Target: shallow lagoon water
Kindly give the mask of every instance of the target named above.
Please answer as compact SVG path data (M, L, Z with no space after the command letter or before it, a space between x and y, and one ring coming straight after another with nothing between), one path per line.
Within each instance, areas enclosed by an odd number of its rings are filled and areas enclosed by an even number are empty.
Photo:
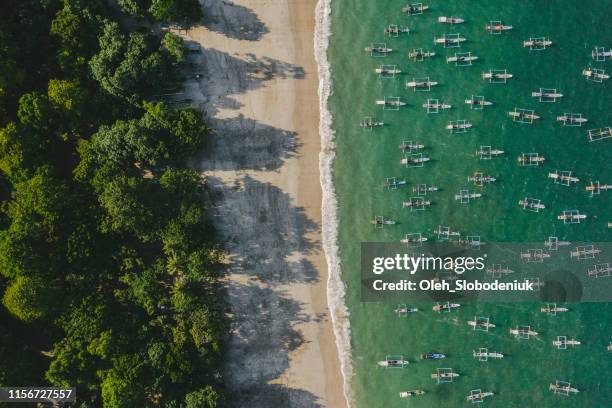
M431 9L413 18L400 12L405 3L397 1L337 0L332 1L332 35L329 50L334 91L330 100L337 145L334 179L338 199L340 252L350 314L354 376L352 387L358 407L449 407L470 405L465 399L469 390L479 388L497 393L484 405L500 407L600 407L612 405L610 354L605 349L612 336L609 304L566 304L571 311L552 318L539 312L540 304L464 304L459 311L444 315L432 312L430 303L417 304L422 312L401 320L393 312L395 304L360 302L360 242L398 242L406 233L420 232L433 239L433 229L441 223L467 234L480 236L484 241L543 242L550 234L568 241L610 241L612 232L606 225L612 218L611 192L591 198L584 189L587 181L612 182L612 140L588 144L587 129L612 125L610 83L589 83L580 74L589 65L612 71L612 62L593 63L590 52L595 45L612 46L612 26L608 23L612 1L480 2L467 0L427 2ZM466 178L478 170L498 178L498 183L479 189L484 198L462 206L452 198L462 188L477 190ZM412 196L411 188L418 183L433 184L442 190L430 196L432 209L414 213L402 208L402 201ZM398 147L404 139L426 144L425 155L432 159L422 168L404 168L399 162L403 155ZM389 354L402 354L413 363L401 370L376 369L376 362ZM512 123L507 114L516 107L532 109L542 118L531 125ZM572 397L553 396L547 385L557 379L570 381L582 392ZM582 183L568 187L554 184L546 175L552 170L572 170ZM405 90L405 80L428 76L441 84L428 93ZM581 128L562 127L554 118L564 112L581 112L590 122ZM489 333L473 333L465 323L476 315L487 315L498 326ZM451 367L462 375L452 384L437 385L430 377L437 367ZM542 334L536 339L519 341L508 335L508 328L527 323ZM432 45L434 36L457 32L468 40L456 49ZM580 225L564 225L555 217L565 209L578 209L590 218ZM505 84L491 84L481 79L483 70L506 69L515 76ZM530 94L541 87L555 88L565 96L556 103L541 103ZM400 96L409 105L397 112L385 111L373 102L386 96ZM527 195L541 199L548 209L538 214L522 211L516 203ZM471 351L484 346L507 355L505 359L483 363L474 359ZM531 37L547 36L554 42L550 49L531 53L521 42ZM467 68L445 63L446 56L469 51L480 58ZM517 156L534 151L546 157L545 165L537 167L518 167ZM396 64L404 73L396 79L378 79L373 70L380 64ZM363 49L372 42L384 42L395 51L385 58L371 58ZM488 161L479 161L474 152L483 144L506 151L505 156ZM551 345L558 334L578 338L584 344L562 352ZM443 128L450 120L468 119L474 127L465 134L451 134ZM429 97L454 106L449 111L428 115L421 106ZM498 36L489 35L484 28L488 20L501 20L515 29ZM438 53L431 61L412 62L407 55L410 50L421 47ZM495 104L480 111L470 110L464 99L480 94ZM385 121L385 127L371 132L359 128L359 121L366 115ZM368 221L376 214L397 220L399 225L374 230ZM382 30L393 23L411 28L411 34L389 39ZM409 185L392 192L383 187L385 177L405 178ZM430 351L447 353L447 360L418 362L419 354ZM463 17L467 23L451 26L437 23L438 15ZM424 397L399 399L399 391L425 389Z

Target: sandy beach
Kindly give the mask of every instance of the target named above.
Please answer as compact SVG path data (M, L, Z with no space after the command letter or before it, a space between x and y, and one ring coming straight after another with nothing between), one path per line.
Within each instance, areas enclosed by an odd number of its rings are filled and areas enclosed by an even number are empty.
M205 17L202 25L180 33L190 46L193 76L186 84L187 97L204 112L213 132L205 154L193 163L207 178L215 199L214 220L229 253L228 297L231 308L233 337L228 345L224 376L233 405L255 407L344 407L343 384L326 298L327 268L321 242L321 189L319 175L319 105L317 92L318 80L313 48L315 0L245 0L235 1L201 0Z

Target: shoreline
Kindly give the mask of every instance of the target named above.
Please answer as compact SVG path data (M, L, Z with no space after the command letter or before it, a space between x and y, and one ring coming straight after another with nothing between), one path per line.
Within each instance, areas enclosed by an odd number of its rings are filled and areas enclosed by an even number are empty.
M201 0L205 19L203 26L194 27L182 35L191 48L201 50L189 60L202 78L186 83L186 96L204 112L213 131L209 147L194 165L205 175L215 197L213 221L226 245L229 261L227 279L228 300L231 311L231 338L228 344L224 375L229 393L237 406L266 407L346 406L343 380L332 323L335 318L328 309L327 287L329 283L322 231L322 195L319 168L321 148L317 65L314 58L315 14L316 0L283 0L272 4L255 0L241 0L239 4Z
M328 100L332 92L331 66L328 60L327 52L331 33L331 0L318 0L316 8L316 23L314 36L315 58L318 66L319 82L318 92L320 117L319 130L321 141L321 149L319 157L319 164L322 193L322 231L323 245L328 268L327 296L343 381L343 393L348 407L353 406L353 398L351 388L351 381L353 373L351 354L349 314L345 299L346 293L341 271L338 242L337 199L333 181L333 164L335 157L334 132L332 125L333 120L331 112L328 107Z

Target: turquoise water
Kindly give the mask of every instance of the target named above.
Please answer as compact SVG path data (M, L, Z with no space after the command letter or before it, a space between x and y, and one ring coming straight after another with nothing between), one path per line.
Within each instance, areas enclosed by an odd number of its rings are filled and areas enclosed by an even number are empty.
M365 304L360 301L359 243L368 241L397 242L407 233L420 232L433 239L432 229L442 223L469 235L480 235L484 241L543 242L550 234L569 241L610 241L612 233L606 224L612 220L611 192L591 199L584 189L590 179L612 184L612 140L588 144L586 130L612 124L610 83L597 84L586 81L580 71L589 65L612 71L612 62L596 63L589 57L594 45L612 46L612 26L608 22L612 1L483 2L469 1L437 1L426 3L432 8L420 16L409 17L399 11L404 4L398 1L334 0L329 54L333 72L334 92L331 101L338 153L334 169L339 208L339 234L343 273L347 288L347 302L351 313L352 353L356 375L352 384L359 407L451 407L468 405L464 397L475 387L497 394L484 405L502 407L548 406L573 407L612 407L610 357L605 347L612 338L609 304L568 304L571 312L551 318L539 312L540 304L464 304L460 310L444 316L431 312L431 304L416 305L424 311L403 320L395 316L393 304ZM467 183L467 176L479 170L498 179L498 183L479 189L484 198L462 206L452 198L460 188L478 189ZM430 210L415 213L402 208L402 200L409 198L414 183L434 184L442 191L428 197L434 202ZM426 145L425 155L433 159L422 168L405 169L399 162L403 155L397 146L404 140L414 140ZM534 109L542 119L531 125L514 124L506 113L516 107ZM414 363L401 370L376 369L376 362L389 354L403 354ZM489 333L472 333L465 322L477 314L487 315L499 326ZM569 398L554 396L547 386L556 379L570 380L582 392ZM447 49L433 45L433 36L457 32L468 39L459 49ZM528 323L541 333L540 338L520 342L508 335L508 327ZM427 94L404 89L406 79L426 76L441 84ZM554 118L564 112L581 112L590 122L581 128L562 127ZM570 187L555 185L546 175L554 170L571 170L582 182ZM429 376L437 367L450 367L462 375L455 383L438 385ZM540 87L555 88L565 96L558 103L539 103L530 93ZM481 73L490 69L506 69L515 76L506 84L491 84L481 79ZM548 209L538 214L521 211L516 202L528 194L542 200ZM555 219L564 209L578 209L590 218L580 225L564 225ZM483 363L472 358L472 350L485 346L508 355L503 360ZM548 36L553 42L551 49L530 53L521 43L531 36ZM386 96L399 96L410 105L397 112L384 111L373 102ZM444 61L455 52L469 51L480 58L470 67L457 67ZM537 152L546 157L546 165L538 167L518 167L517 158L522 152ZM429 116L421 106L429 96L453 105L452 110ZM397 79L378 79L373 69L381 64L396 64L405 73ZM558 334L583 340L583 344L571 350L559 351L550 344ZM384 42L395 51L385 58L371 58L363 49L372 42ZM505 156L488 161L478 160L474 153L483 144L506 151ZM490 20L502 20L515 29L500 36L489 36L483 27ZM452 134L444 129L449 120L468 119L474 126L467 134ZM419 46L438 53L431 61L412 62L406 53ZM481 95L495 104L475 112L462 102L472 94ZM366 115L385 121L386 127L370 132L361 129L358 122ZM395 38L386 37L382 28L392 23L410 27L412 33ZM375 231L368 222L375 214L394 219L400 224ZM409 186L389 192L383 186L385 177L406 178ZM442 363L417 361L418 355L431 350L449 355ZM436 22L439 15L463 17L467 23L450 27ZM399 391L425 389L424 397L399 399Z

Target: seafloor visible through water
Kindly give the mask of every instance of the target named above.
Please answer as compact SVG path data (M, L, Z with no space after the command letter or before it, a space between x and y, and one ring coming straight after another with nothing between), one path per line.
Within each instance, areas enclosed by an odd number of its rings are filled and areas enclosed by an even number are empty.
M490 242L542 242L551 235L566 241L609 241L612 236L612 190L591 198L584 188L590 180L612 184L612 139L588 143L587 130L612 125L610 80L599 83L585 80L580 72L590 66L612 72L612 61L596 62L590 57L594 46L612 47L611 0L525 2L479 1L432 1L424 14L410 17L400 11L406 5L400 1L338 0L332 1L332 32L329 53L332 66L333 94L330 100L337 146L334 183L338 194L340 251L352 332L353 390L358 407L451 407L467 405L466 396L471 389L496 392L484 405L500 407L612 407L611 359L607 346L612 337L609 303L565 304L571 311L552 317L539 312L541 303L466 304L451 314L434 314L429 303L417 305L422 311L403 320L394 315L395 304L360 302L360 242L398 242L407 233L421 233L434 240L433 230L439 223ZM441 191L428 196L433 205L426 211L408 211L401 203L414 195L411 188L420 183L437 186ZM432 159L419 169L400 166L402 140L425 144L424 155ZM402 354L413 363L400 370L377 369L376 362L389 354ZM487 333L473 333L465 323L476 315L487 315L499 326ZM520 342L509 335L508 328L527 323L541 333L537 338ZM571 382L581 392L568 398L552 394L547 387L557 379ZM531 125L514 123L507 114L515 108L533 109L540 118ZM439 83L429 93L406 90L404 81L425 76ZM454 383L437 385L430 377L437 367L449 367L461 375ZM546 175L554 170L570 171L582 181L569 187L556 184ZM456 32L467 39L458 49L433 45L433 38ZM514 76L505 84L491 84L480 76L490 69L505 69ZM581 113L589 121L581 127L565 127L555 119L565 112ZM555 103L541 103L530 94L540 88L554 88L564 96ZM567 209L576 209L589 216L580 224L564 225L556 216ZM459 67L445 61L456 52L470 52L479 58L470 67ZM471 353L482 346L507 355L499 361L478 362ZM539 213L522 211L517 202L526 196L538 197L547 208ZM374 100L396 95L409 104L398 111L383 110ZM558 334L577 338L584 344L568 350L556 350L551 344ZM482 188L474 187L466 178L477 170L497 178L497 182ZM373 70L381 64L395 65L404 72L395 79L379 79ZM553 43L549 49L531 52L522 42L532 37L548 37ZM534 152L546 157L543 166L518 166L519 155ZM503 150L505 155L485 162L474 155L481 145ZM384 43L394 51L384 58L372 57L363 49L372 43ZM484 197L462 206L453 197L463 188L482 193ZM422 105L430 97L453 107L437 114L427 114ZM491 20L500 20L514 29L500 35L489 35L484 27ZM444 127L452 120L467 120L474 126L466 133L452 134ZM433 59L415 63L407 56L416 47L436 52ZM375 214L398 220L397 225L375 230L369 223ZM385 127L365 132L358 124L365 115L385 122ZM494 104L474 111L463 101L479 94ZM411 33L389 38L383 31L388 24L410 27ZM391 192L383 187L387 176L407 180L408 185ZM447 360L418 362L419 354L430 351L448 354ZM438 24L438 16L457 16L466 20L462 25ZM399 399L399 391L425 389L425 396Z

